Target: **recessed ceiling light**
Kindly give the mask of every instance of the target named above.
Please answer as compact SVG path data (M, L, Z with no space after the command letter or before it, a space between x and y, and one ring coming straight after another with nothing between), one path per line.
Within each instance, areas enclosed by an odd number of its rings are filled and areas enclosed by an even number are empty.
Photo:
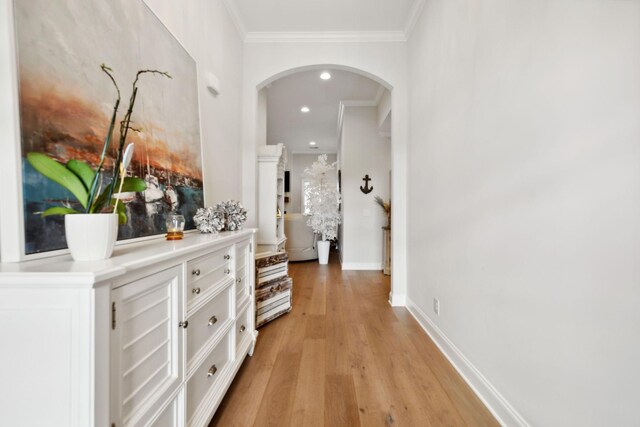
M304 113L308 113L310 111L309 107L305 106L303 106L300 111Z
M314 146L316 145L316 142L315 141L311 141L310 143L309 141L309 145Z
M320 78L324 80L327 80L331 78L331 74L328 72L323 72L322 74L321 72Z

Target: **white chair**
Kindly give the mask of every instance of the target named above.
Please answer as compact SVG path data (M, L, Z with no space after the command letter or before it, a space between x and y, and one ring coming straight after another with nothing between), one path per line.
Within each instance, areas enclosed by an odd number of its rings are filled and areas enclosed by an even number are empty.
M288 213L284 215L285 234L287 238L286 249L289 257L289 261L300 261L313 260L318 258L317 249L315 242L315 237L312 229L306 223L307 218L299 213Z

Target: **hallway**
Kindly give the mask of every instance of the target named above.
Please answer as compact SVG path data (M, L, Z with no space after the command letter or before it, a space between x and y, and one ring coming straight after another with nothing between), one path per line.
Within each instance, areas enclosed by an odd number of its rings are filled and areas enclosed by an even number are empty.
M436 347L405 308L393 308L388 305L389 277L373 271L341 271L336 252L332 253L329 266L320 266L316 262L290 263L290 272L294 285L293 310L288 314L261 328L254 356L245 361L209 426L306 426L476 426L499 425Z

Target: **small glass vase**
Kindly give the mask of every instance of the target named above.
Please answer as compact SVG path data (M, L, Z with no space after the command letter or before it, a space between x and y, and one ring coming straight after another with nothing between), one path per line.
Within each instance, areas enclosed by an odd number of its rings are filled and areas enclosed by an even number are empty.
M184 234L185 220L184 216L174 212L172 212L167 215L166 220L166 228L167 232L166 236L166 240L179 240L183 239Z

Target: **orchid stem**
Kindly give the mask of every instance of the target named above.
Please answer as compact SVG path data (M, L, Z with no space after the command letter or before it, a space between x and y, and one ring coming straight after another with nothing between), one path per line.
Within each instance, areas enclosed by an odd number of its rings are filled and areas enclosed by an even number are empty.
M123 166L122 163L121 163L119 168L121 177L121 180L118 191L118 196L121 193L124 181L124 177L125 171ZM116 213L119 200L119 198L120 197L116 198L116 203L114 204L114 208L113 213Z

